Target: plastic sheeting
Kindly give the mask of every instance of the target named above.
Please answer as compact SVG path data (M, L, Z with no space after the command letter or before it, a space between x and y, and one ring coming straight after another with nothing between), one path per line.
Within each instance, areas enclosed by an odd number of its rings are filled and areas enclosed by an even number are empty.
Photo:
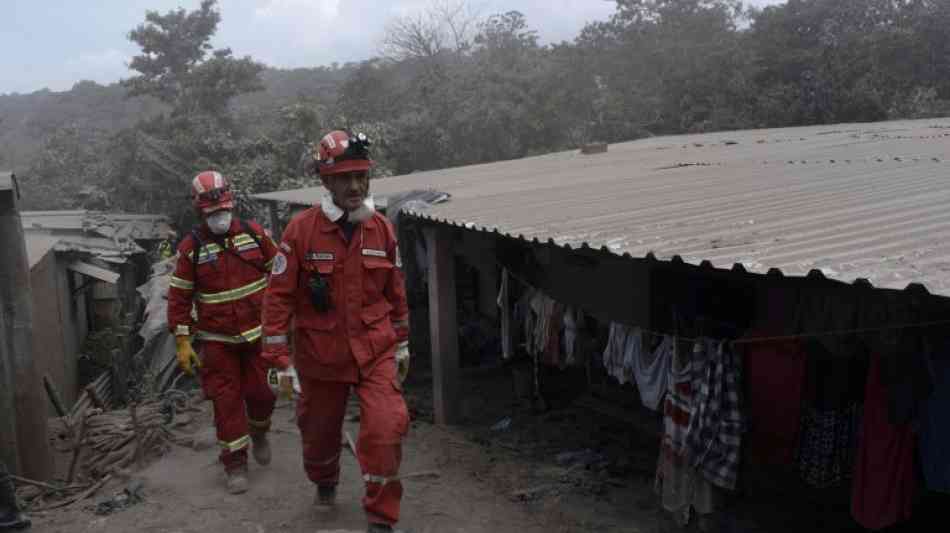
M135 356L141 367L147 368L147 375L153 379L153 391L164 391L171 387L178 371L175 354L175 341L169 330L167 320L167 297L170 280L177 258L173 257L152 265L152 274L148 282L136 289L146 302L143 324L139 332L144 341L144 346Z

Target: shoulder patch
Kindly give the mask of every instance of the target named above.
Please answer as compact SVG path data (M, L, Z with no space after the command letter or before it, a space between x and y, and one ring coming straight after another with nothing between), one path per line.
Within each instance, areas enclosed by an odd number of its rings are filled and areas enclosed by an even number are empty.
M287 267L287 260L286 256L282 253L278 252L275 256L273 260L273 266L272 264L271 274L275 276L280 276L286 271Z

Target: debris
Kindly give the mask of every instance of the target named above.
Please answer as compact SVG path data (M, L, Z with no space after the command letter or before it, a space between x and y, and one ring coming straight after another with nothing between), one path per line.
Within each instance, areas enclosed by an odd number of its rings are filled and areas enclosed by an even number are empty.
M67 413L63 405L60 394L51 380L48 375L44 375L43 378L44 386L48 396L54 408L61 419L63 419L69 433L73 433L73 429L67 417Z
M491 431L503 431L508 429L511 427L512 421L511 417L506 417L491 427Z
M46 511L69 506L83 501L91 496L103 486L111 479L111 475L107 475L80 494L41 508L31 508L30 511L33 512Z
M112 514L144 501L144 483L140 480L133 480L120 492L116 493L112 498L97 503L94 513L101 516Z
M73 446L73 453L68 471L67 482L72 483L75 478L76 473L80 463L82 447L86 432L85 417L80 417L79 424L79 428Z
M555 484L547 484L530 488L512 491L508 496L513 500L522 502L534 500L541 496L545 493L559 489L559 485Z
M582 465L586 468L596 465L605 465L609 463L608 459L604 454L588 449L565 452L559 453L556 457L556 462L562 466L569 466Z
M404 474L400 475L395 478L401 480L416 479L432 477L441 477L441 472L437 470L429 470L427 471L422 471Z

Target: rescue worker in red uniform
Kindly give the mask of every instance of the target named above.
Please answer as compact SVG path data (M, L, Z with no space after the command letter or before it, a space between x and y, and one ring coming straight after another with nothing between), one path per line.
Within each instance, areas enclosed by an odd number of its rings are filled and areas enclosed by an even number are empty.
M359 399L361 420L356 449L366 488L362 502L371 532L391 531L399 516L402 487L397 477L401 460L401 443L408 430L409 414L402 393L402 381L408 368L408 307L394 229L390 222L375 210L369 192L369 171L373 164L368 153L369 140L362 134L352 137L344 131L332 131L314 146L313 162L328 193L319 204L295 216L284 231L271 274L264 305L264 355L276 368L285 369L292 363L288 336L293 322L293 361L302 389L297 408L298 424L302 435L304 467L309 479L317 486L315 506L322 511L333 509L340 470L342 426L348 396L352 390Z
M268 364L261 357L261 308L271 262L277 253L277 246L257 223L238 219L232 215L234 204L227 179L216 171L206 171L197 175L192 182L192 204L203 221L179 244L176 268L170 282L168 301L168 324L176 338L178 361L183 371L190 375L197 366L204 394L213 402L217 438L222 449L220 458L228 478L227 486L230 493L238 494L247 491L247 447L252 444L254 458L262 466L270 463L271 453L267 436L276 398L267 381ZM192 347L192 338L200 342L201 356L200 360ZM193 303L196 309L197 325L192 318Z

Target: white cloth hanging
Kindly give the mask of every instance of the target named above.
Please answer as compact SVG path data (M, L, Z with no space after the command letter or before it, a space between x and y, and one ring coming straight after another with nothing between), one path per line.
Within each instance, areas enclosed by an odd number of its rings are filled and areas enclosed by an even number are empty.
M670 373L670 367L672 363L674 342L672 337L664 336L662 340L654 350L643 349L634 362L633 369L633 374L637 384L643 404L651 410L658 411L668 386Z

